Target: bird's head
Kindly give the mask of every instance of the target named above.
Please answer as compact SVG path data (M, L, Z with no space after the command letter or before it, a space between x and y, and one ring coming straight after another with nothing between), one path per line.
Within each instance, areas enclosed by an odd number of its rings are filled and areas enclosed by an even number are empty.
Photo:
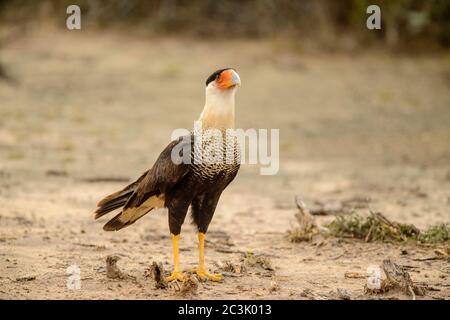
M234 128L235 100L235 96L236 88L241 85L240 77L234 69L230 68L222 69L215 72L210 76L208 78L206 82L206 101L204 109L200 117L204 127L225 128Z
M216 71L208 77L206 81L206 85L207 91L211 91L220 93L224 93L229 91L233 91L236 87L241 85L241 81L239 76L236 71L232 68L221 69Z

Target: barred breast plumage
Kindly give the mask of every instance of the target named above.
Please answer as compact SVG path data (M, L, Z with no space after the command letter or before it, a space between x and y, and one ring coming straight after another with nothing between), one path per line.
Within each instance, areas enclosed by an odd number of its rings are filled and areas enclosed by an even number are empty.
M229 176L234 176L239 169L240 165L240 147L236 137L232 130L217 130L215 134L203 134L199 137L198 133L194 133L194 145L192 149L192 172L195 177L203 182L210 181L217 182L217 178L221 176L225 178Z

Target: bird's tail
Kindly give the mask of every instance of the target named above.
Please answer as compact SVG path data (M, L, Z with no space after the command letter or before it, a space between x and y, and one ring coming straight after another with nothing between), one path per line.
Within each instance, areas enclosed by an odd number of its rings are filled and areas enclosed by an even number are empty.
M97 208L94 214L94 218L97 219L110 212L116 209L123 207L132 195L139 184L143 178L144 178L148 171L146 171L135 181L121 190L109 195L103 199L97 204Z
M147 199L144 203L137 207L128 207L118 214L104 225L103 229L106 231L116 231L128 226L132 224L142 217L150 211L157 208L164 208L164 195L154 195Z
M123 207L126 203L127 201L134 191L130 190L125 192L121 191L116 192L106 197L98 203L98 207L95 212L94 218L97 219L110 212L116 209Z

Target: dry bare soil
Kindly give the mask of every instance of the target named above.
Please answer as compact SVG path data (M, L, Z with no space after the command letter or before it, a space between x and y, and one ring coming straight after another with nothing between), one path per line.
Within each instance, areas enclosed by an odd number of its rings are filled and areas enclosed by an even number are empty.
M330 299L342 297L342 291L352 299L410 299L399 291L376 295L364 294L366 269L388 258L406 267L414 282L427 284L431 289L421 299L450 298L450 265L446 259L434 259L436 246L429 247L412 244L367 243L359 240L320 237L310 242L290 243L286 232L295 225L295 195L300 196L308 206L359 197L370 198L370 210L381 212L391 220L412 223L421 228L438 223L450 223L450 56L428 57L389 56L382 53L348 54L310 54L288 51L279 43L226 40L209 42L178 39L159 39L84 31L71 33L52 30L32 33L1 47L1 60L14 81L0 81L0 298L5 299L168 299L185 297L176 287L159 290L145 272L154 260L170 270L172 263L171 246L165 210L154 211L130 227L116 233L106 233L101 229L107 218L95 222L91 216L97 201L150 167L176 128L191 128L203 107L205 78L213 71L224 66L236 67L244 83L237 97L237 126L244 128L280 128L280 171L274 176L260 176L258 166L244 165L234 183L224 192L207 236L207 264L211 270L218 271L228 262L239 267L247 252L270 259L271 266L247 265L242 273L226 272L223 283L202 283L186 297L197 299ZM195 230L187 221L182 231L181 250L182 267L187 270L195 266L198 257ZM107 255L118 255L118 267L128 276L122 279L111 279L106 276L105 262ZM66 268L76 264L81 270L81 290L68 290ZM333 217L320 217L317 222L323 224ZM368 212L367 207L355 211Z

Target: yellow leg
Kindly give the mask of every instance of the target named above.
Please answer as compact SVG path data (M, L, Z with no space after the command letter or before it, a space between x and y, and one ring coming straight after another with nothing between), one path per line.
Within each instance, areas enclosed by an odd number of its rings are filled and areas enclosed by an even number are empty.
M166 281L171 281L178 280L183 281L185 278L185 274L180 271L179 250L178 244L180 236L178 235L173 235L172 233L171 238L172 236L173 253L174 265L174 269L172 273L169 277L166 277Z
M206 271L205 267L205 263L204 246L205 234L200 232L198 233L199 249L199 263L197 268L196 269L196 273L199 278L203 280L220 281L224 278L221 274L211 274Z

